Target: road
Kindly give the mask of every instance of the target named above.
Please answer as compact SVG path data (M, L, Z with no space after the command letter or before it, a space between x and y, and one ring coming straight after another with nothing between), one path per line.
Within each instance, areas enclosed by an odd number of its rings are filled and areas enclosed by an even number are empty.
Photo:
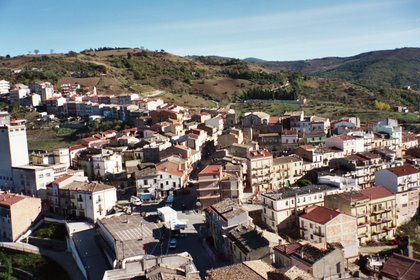
M193 188L189 193L183 193L179 192L175 196L173 208L177 210L178 218L187 220L187 226L186 230L181 231L182 235L178 237L174 237L177 239L177 245L176 249L169 249L168 246L169 240L173 237L168 230L162 228L162 237L159 245L152 249L153 251L152 255L159 255L175 253L188 252L193 257L194 263L200 272L200 276L204 279L205 274L207 270L225 265L227 264L218 259L209 247L200 234L200 228L205 227L205 215L200 211L195 211L196 195ZM142 206L140 210L146 212L149 217L154 217L150 220L156 219L155 215L158 208L164 206L164 201L159 204L155 205ZM185 211L180 210L185 208ZM150 252L148 247L148 254Z

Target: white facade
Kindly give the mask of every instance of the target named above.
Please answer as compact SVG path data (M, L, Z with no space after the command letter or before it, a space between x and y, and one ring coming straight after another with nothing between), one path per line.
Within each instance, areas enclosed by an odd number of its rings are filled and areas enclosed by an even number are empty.
M93 174L94 176L98 176L102 178L104 178L110 174L117 174L122 172L123 171L122 162L122 158L121 154L115 153L113 151L103 150L101 154L93 155L92 158L93 169L94 173Z
M28 150L26 132L26 127L23 125L15 126L11 126L7 125L0 127L0 188L9 189L12 187L13 183L12 167L24 165L28 164L29 162Z
M42 200L47 199L47 185L54 181L54 172L52 167L48 167L31 165L24 165L26 166L13 167L13 180L14 188L15 192L22 193L31 196L35 196L41 198Z
M339 149L343 151L344 155L348 155L352 154L356 152L356 140L352 136L344 135L341 135L337 136L333 136L329 138L327 138L325 142L326 146L326 147L330 148L334 147Z
M7 81L5 80L0 80L0 94L5 94L9 93L10 85L11 84Z

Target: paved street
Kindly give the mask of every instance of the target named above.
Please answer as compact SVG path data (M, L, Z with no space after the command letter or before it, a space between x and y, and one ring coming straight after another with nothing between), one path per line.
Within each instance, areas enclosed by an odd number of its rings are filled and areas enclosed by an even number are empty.
M160 244L153 244L153 248L147 248L148 253L155 255L159 255L175 253L179 253L187 251L193 257L195 265L200 272L201 277L204 278L206 270L224 265L225 263L218 260L214 254L204 241L200 235L200 228L205 227L205 218L204 213L195 210L196 196L194 188L189 188L189 193L178 191L175 197L173 207L177 211L179 220L187 220L187 227L185 230L181 231L182 235L177 237L177 245L176 249L169 249L168 244L171 237L169 231L163 228L161 229L162 236ZM156 214L157 208L165 206L163 200L160 204L143 206L136 211L140 211L145 212L150 221L155 221L157 218Z

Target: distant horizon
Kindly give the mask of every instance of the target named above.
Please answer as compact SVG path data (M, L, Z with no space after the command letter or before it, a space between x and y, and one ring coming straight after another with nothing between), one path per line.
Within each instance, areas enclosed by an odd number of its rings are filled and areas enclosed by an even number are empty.
M397 47L392 49L388 49L368 50L363 52L352 54L345 56L336 56L332 55L323 57L305 58L293 60L268 60L263 58L251 56L249 57L231 57L223 56L215 54L197 54L181 55L163 50L168 53L178 56L183 57L195 56L199 56L212 57L210 56L228 58L244 60L247 59L256 59L269 62L272 61L279 61L283 62L312 60L330 58L344 58L351 57L366 53L373 52L388 51L392 51L400 49L420 49L420 47L414 47L408 46L410 47ZM27 54L19 54L11 57L11 58L18 57L32 56L37 57L35 56L56 55L65 55L72 51L77 52L75 53L80 53L84 51L92 49L94 50L100 48L127 49L142 49L139 47L121 47L113 46L115 47L105 46L99 47L93 47L85 48L81 50L70 50L66 52L42 53L41 50L38 55L33 53ZM151 51L159 51L163 49L154 49L154 50L143 47L144 50ZM0 55L4 57L6 55Z
M240 58L254 57L269 61L286 61L303 60L328 57L346 57L370 51L402 48L406 46L420 47L420 2L415 0L355 0L350 3L335 0L313 1L307 0L297 1L289 0L256 2L252 0L234 0L224 1L218 0L204 3L191 0L176 1L164 0L155 1L145 0L141 1L129 0L122 2L91 0L87 1L77 0L71 1L41 0L37 1L25 0L1 0L0 5L0 29L4 39L0 45L0 55L4 56L8 54L12 56L24 55L37 49L44 54L49 54L51 49L56 53L79 52L88 48L113 46L144 47L150 50L161 49L180 56L197 55L213 55L225 57Z

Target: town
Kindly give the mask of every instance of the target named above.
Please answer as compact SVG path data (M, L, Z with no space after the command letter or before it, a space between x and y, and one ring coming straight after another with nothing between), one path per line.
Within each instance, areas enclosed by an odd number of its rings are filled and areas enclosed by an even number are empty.
M7 112L0 112L0 247L9 249L45 255L58 263L65 261L64 268L71 279L340 279L365 275L385 279L415 279L420 271L419 251L414 250L407 237L398 235L398 230L416 216L419 208L420 173L420 136L406 130L395 119L381 119L364 122L352 116L335 120L316 116L305 115L304 111L290 111L276 117L264 112L247 112L240 117L231 107L209 108L183 107L165 102L158 97L143 97L138 94L113 95L97 92L95 87L76 84L62 84L57 88L47 81L23 85L1 80L0 87L1 101L27 108L38 108L36 120L16 119ZM34 123L47 123L60 120L59 125L88 126L106 120L119 120L128 126L120 129L103 130L80 139L76 145L49 150L28 151L27 130ZM46 229L63 232L60 238L38 234Z

